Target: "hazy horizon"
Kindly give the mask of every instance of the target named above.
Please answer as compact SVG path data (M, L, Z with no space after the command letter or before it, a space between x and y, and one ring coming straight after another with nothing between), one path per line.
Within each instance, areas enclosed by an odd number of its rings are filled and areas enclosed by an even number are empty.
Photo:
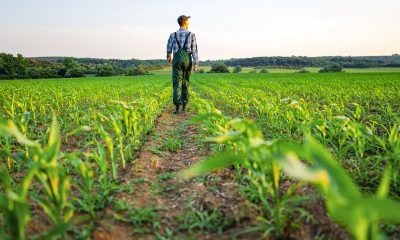
M326 55L316 56L294 56L296 55L288 56L257 56L237 57L232 57L216 59L203 59L199 61L215 61L222 60L235 59L248 58L269 57L307 57L311 58L316 57L389 57L399 53L393 53L395 54L385 55L363 55L365 56L357 55L334 55L330 56ZM108 58L96 57L84 56L80 57L70 56L25 56L23 57L32 58L70 58L68 57L75 58L81 58L98 59L102 59L106 60L110 59L123 60L128 60L132 59L141 60L160 60L165 58L147 58L149 59L142 58L144 59L138 58ZM14 53L17 54L19 53Z
M110 59L165 59L165 48L169 34L178 29L176 18L183 13L192 16L189 30L195 32L198 40L200 60L211 60L267 56L385 56L400 53L400 1L394 0L372 1L346 0L316 2L311 0L292 1L288 0L278 1L249 0L244 2L237 0L223 0L215 2L209 0L180 2L176 0L166 1L157 0L152 2L120 0L81 1L73 0L66 2L46 0L37 1L19 0L11 2L0 2L0 13L2 17L0 24L0 52L16 54L20 53L27 57L84 57Z

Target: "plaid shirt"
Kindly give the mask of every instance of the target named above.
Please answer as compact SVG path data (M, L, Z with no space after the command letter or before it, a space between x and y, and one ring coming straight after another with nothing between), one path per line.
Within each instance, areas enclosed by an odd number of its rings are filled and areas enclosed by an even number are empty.
M185 49L190 53L192 54L192 57L195 65L199 64L197 44L195 34L193 33L189 36L186 47L185 45L184 47L183 45L186 39L187 35L189 31L185 29L180 28L176 33L177 34L177 38L181 47ZM179 46L176 42L175 36L175 32L170 34L170 36L168 40L167 49L167 56L173 52L175 53L179 50Z

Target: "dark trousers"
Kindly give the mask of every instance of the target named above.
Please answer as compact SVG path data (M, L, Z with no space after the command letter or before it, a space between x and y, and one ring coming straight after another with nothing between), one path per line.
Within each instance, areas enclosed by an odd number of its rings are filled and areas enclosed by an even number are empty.
M189 53L187 57L186 54L177 54L174 56L173 67L172 77L173 85L173 102L176 106L188 103L189 97L188 89L189 87L189 80L191 72L192 67L192 63L191 58Z

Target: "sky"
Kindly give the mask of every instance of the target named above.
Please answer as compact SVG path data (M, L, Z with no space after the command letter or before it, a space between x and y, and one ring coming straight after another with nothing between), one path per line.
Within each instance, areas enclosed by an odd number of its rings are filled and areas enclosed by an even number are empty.
M44 56L62 56L131 59L160 59L166 57L166 45L170 33L176 31L179 27L176 20L179 15L191 15L190 30L196 34L200 59L208 60L261 56L341 56L389 55L400 52L400 0L218 0L152 0L56 0L0 0L0 51L15 54L20 53L27 57Z

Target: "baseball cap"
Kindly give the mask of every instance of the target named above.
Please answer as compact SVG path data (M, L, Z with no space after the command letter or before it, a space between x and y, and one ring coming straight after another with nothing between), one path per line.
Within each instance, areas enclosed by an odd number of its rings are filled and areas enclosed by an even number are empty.
M191 16L182 15L180 16L179 16L177 20L180 25L183 24L181 23L189 19L190 17Z

